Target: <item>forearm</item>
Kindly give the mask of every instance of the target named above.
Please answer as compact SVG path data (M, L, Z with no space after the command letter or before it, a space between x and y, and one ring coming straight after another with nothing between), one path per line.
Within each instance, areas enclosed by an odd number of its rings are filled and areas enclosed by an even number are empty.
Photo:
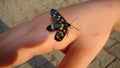
M48 13L43 13L36 17L32 20L27 22L25 22L12 28L5 32L1 34L0 35L0 62L1 60L0 64L0 68L11 68L6 66L16 66L21 64L25 62L34 56L39 54L43 54L48 52L53 49L52 45L48 45L48 43L47 41L44 45L43 41L44 43L46 39L47 38L49 33L51 33L46 30L46 26L51 22L51 19ZM44 23L41 23L42 22Z
M22 37L29 35L27 34L30 30L30 29L31 26L29 24L28 26L24 24L28 24L28 22L24 23L13 28L8 30L7 31L0 34L0 62L1 60L0 64L0 68L5 68L3 67L7 68L11 68L13 66L19 65L17 64L20 62L20 63L23 63L24 61L21 62L20 61L22 60L19 60L16 64L16 61L18 61L18 59L20 59L19 57L23 56L24 57L30 56L29 57L28 59L32 57L32 54L31 56L29 52L29 55L26 55L26 52L24 52L20 51L22 47L23 49L24 46L20 44L26 44L22 42L25 41L27 42L25 38ZM21 42L20 40L21 38ZM19 50L20 52L19 54ZM26 26L28 27L25 27Z
M107 40L111 31L112 27L120 18L120 13L119 15L120 9L120 3L119 1L114 2L110 1L109 0L105 2L105 0L104 0L100 2L98 1L94 2L94 1L86 3L81 4L79 7L75 7L80 10L79 11L81 15L80 14L81 18L81 21L78 23L82 22L81 27L79 24L81 31L81 35L80 33L79 39L75 40L77 41L77 40L79 41L75 43L77 44L72 44L70 45L74 45L73 48L71 46L67 52L66 56L62 62L59 66L59 68L87 68L87 67L89 64L94 58L97 54L102 48ZM83 29L84 31L81 30ZM93 37L90 36L92 35ZM84 36L83 34L84 32ZM76 45L76 49L75 47Z

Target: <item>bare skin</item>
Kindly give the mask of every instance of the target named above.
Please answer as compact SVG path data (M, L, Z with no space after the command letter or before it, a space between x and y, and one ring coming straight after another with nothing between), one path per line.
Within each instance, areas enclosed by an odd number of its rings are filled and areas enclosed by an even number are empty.
M0 35L0 68L9 68L12 66L16 66L21 64L25 62L31 58L36 55L44 54L49 52L53 50L63 50L63 51L66 55L62 62L61 63L58 67L59 68L86 68L94 58L97 54L102 48L107 40L114 25L115 26L117 25L115 24L120 24L120 23L118 23L120 19L120 1L110 0L102 0L94 1L95 0L88 2L79 4L61 9L58 10L69 23L73 21L76 17L80 17L71 25L79 29L80 31L77 30L71 27L72 28L69 28L68 36L64 36L66 37L60 42L56 42L58 41L54 40L54 36L56 32L50 32L46 30L46 27L52 22L50 14L48 12L41 14L33 19L33 20L26 22L16 26L13 28L1 34Z

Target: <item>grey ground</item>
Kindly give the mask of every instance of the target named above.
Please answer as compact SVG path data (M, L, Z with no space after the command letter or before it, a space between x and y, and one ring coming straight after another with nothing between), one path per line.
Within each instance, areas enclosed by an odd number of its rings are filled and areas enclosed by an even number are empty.
M0 0L0 32L2 32L19 24L26 21L30 20L39 14L45 12L45 11L49 11L51 8L55 8L56 9L64 7L78 3L83 2L88 0ZM114 30L111 34L109 39L104 47L89 66L88 68L120 68L120 52L120 32L114 32ZM59 51L54 51L47 54L33 57L32 59L25 63L15 68L55 68L60 62L64 56L64 54Z

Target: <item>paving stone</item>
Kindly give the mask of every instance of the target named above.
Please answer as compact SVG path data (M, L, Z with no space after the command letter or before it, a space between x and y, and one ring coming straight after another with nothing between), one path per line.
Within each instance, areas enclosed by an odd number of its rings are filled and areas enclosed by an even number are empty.
M28 63L32 68L36 68L36 64L35 57L34 57L27 62L25 63Z
M12 10L8 10L8 14L10 15L14 15L19 14L22 12L20 8L16 8Z
M3 2L5 1L1 0L0 1L0 9L4 7Z
M52 0L41 0L42 4L47 5L49 3L55 2Z
M112 38L120 42L120 32L113 32L110 37L111 38Z
M8 9L9 10L13 10L17 8L16 1L14 0L10 0L6 2L5 1L5 5Z
M37 56L36 56L29 61L28 62L32 67L33 68L50 68L48 67L54 68L54 65L47 60L47 59L40 55L39 55Z
M25 63L21 65L16 68L33 68L27 63Z
M17 25L21 23L23 23L30 20L31 19L29 19L25 17L25 18L17 22L15 22L16 24L14 25Z
M6 25L10 28L14 27L14 25L9 22L5 22Z
M55 66L59 63L58 62L55 56L54 57L51 51L50 53L42 55Z
M79 0L68 0L69 5L70 5L73 4L71 5L81 2Z
M28 5L25 6L25 5L21 7L22 12L26 12L32 10L34 8L32 8Z
M21 21L19 20L26 19L24 18L26 17L21 14L16 14L18 15L14 15L12 16L15 21L16 22Z
M48 3L48 9L50 10L52 8L56 9L60 8L60 5L58 5L54 2L50 2L52 3Z
M108 39L108 40L104 47L107 48L109 48L114 45L112 44L115 44L116 42L116 40L112 39Z
M48 58L48 62L49 61L55 66L56 66L61 62L65 55L60 51L56 50L53 51L47 54L43 55L47 60Z
M50 53L45 54L41 55L43 56L49 61L51 61L53 59L53 55Z
M0 21L0 33L5 31L9 29L9 28L1 19Z
M16 5L16 1L14 0L4 0L3 3L4 7L8 7L12 8L16 7L15 3Z
M116 43L112 48L110 48L111 53L112 53L118 57L120 60L120 43Z
M28 19L26 20L30 20L33 19L36 15L34 12L33 8L32 10L27 11L22 13L22 15L26 17Z
M33 3L29 6L32 8L36 9L37 11L41 11L46 9L48 7L46 6L40 2L36 2L34 3Z
M116 58L112 55L108 54L105 50L101 50L101 51L97 56L97 57L101 62L101 66L104 68Z
M79 0L82 2L91 1L89 0Z
M101 68L100 65L100 61L97 59L96 59L87 67L90 68Z
M39 67L40 68L57 68L55 66L48 62L48 63L45 64Z
M13 17L8 14L9 15L4 15L2 18L2 20L5 24L11 28L12 27L16 25L17 24L14 20Z
M27 0L29 5L30 5L37 2L42 2L39 0Z
M48 62L49 61L42 56L36 56L34 57L27 62L32 68L37 68L42 65Z
M120 61L118 60L115 61L108 66L107 68L120 68Z
M68 5L68 1L67 0L65 1L59 5L62 7L67 7Z
M51 52L53 56L54 56L56 61L57 61L57 64L58 66L63 59L65 55L65 53L64 55L61 51L55 50Z
M54 2L58 5L59 5L65 1L66 0L61 0L57 1L59 0L54 0Z
M5 8L1 8L0 11L0 18L3 18L1 17L8 13L8 9L4 7Z
M20 7L26 4L27 3L29 2L26 0L16 0L16 3L17 7Z
M30 7L31 4L27 1L21 6L20 7L22 12L26 12L34 9Z
M44 64L48 63L48 60L42 56L40 55L38 56L36 56L34 57L35 63L34 63L36 67L39 67Z
M55 56L50 62L51 63L55 66L58 66L58 62L55 58L54 60Z
M4 13L4 17L3 15L0 19L4 22L8 21L11 17L11 14L10 16L7 12L5 15Z

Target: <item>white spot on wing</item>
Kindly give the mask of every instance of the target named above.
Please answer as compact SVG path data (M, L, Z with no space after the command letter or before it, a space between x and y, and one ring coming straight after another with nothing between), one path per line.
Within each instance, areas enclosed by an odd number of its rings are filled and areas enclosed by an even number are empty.
M57 14L57 12L54 13Z
M60 29L61 30L63 30L62 26Z
M57 20L58 21L61 19L58 17Z
M64 36L64 33L63 32L59 32L61 36Z
M58 39L61 40L61 38Z
M62 16L58 15L59 18Z
M62 33L61 36L64 36Z
M54 29L54 27L52 23L51 27L53 31Z
M63 31L64 32L66 32L65 28Z
M65 20L61 19L62 22Z
M53 14L53 17L57 16L55 15L57 14Z
M59 39L59 36L57 36L55 37Z

